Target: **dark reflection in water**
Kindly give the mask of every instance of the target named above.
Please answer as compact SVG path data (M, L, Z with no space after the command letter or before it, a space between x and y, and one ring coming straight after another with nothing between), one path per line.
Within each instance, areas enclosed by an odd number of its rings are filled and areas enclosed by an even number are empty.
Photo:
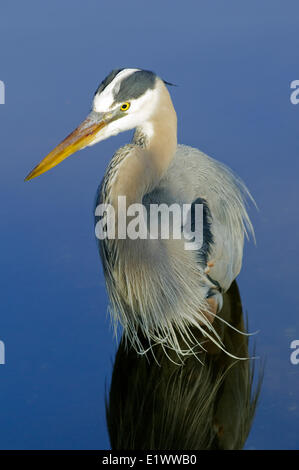
M155 347L155 354L150 353L146 356L137 355L134 350L127 350L125 344L121 341L115 360L107 410L107 421L112 449L182 450L219 449L242 449L249 433L255 412L262 381L262 366L257 378L256 385L253 385L257 360L237 360L230 357L211 342L205 344L207 352L198 351L193 355L185 357L183 365L179 365L174 353L167 356L160 346ZM246 331L244 321L241 301L237 285L235 281L224 297L224 305L220 316L240 331ZM240 334L218 320L217 329L227 349L234 355L240 357L248 357L248 337Z

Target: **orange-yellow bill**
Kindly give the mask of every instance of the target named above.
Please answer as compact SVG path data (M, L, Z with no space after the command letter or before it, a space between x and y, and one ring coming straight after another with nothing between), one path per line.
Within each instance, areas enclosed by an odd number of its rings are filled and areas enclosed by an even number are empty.
M95 122L89 118L88 118L68 136L55 148L29 173L25 179L27 181L36 177L54 167L69 156L79 150L91 143L95 136L102 128L106 126L106 121Z

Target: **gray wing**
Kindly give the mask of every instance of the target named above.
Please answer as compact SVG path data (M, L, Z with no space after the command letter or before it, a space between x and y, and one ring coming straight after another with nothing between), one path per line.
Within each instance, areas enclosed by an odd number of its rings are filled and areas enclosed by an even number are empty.
M242 262L244 235L248 233L254 233L246 208L246 199L252 199L245 185L230 169L196 149L188 146L178 145L176 154L167 172L156 189L144 197L144 204L152 202L158 204L163 203L170 204L174 203L189 204L200 202L204 203L203 232L203 243L200 255L200 262L213 262L214 266L210 269L209 276L218 283L223 291L227 290L240 271Z

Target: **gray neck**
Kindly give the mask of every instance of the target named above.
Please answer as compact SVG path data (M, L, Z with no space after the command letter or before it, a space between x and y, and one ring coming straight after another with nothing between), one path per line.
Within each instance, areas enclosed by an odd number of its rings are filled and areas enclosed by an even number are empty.
M177 145L177 117L170 97L167 88L161 83L159 93L159 105L156 111L146 123L136 129L133 139L131 147L126 157L119 166L117 177L113 186L113 196L126 196L128 204L141 202L144 195L156 187L168 168L174 156Z

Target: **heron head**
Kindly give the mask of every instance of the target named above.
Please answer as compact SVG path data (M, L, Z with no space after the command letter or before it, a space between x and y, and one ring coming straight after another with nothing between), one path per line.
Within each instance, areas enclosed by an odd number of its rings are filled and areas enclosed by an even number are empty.
M159 106L159 98L166 88L162 80L150 71L126 68L114 70L101 82L95 93L91 112L81 124L53 150L30 172L25 181L29 180L47 171L55 166L69 156L79 150L108 138L121 132L133 129L144 124L149 121Z

